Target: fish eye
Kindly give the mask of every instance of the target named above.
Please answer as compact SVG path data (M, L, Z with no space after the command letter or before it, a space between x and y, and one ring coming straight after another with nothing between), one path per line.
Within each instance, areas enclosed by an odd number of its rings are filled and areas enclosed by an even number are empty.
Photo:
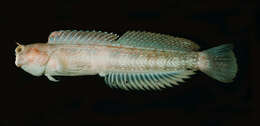
M17 52L15 53L19 53L23 51L23 47L22 46L18 46L15 51Z
M21 47L20 49L19 47L17 50L18 53L22 51Z

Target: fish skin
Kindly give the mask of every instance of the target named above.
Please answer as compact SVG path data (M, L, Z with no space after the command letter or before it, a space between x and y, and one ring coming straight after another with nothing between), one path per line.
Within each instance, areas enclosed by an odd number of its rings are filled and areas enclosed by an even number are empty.
M24 45L19 44L15 51L16 53L16 59L15 64L34 76L38 76L45 75L50 81L59 81L52 77L57 75L64 76L94 75L98 74L104 77L112 72L111 80L112 79L116 76L116 83L125 83L119 81L116 73L120 73L139 74L141 76L135 75L128 77L135 79L130 81L134 88L144 89L148 85L136 85L135 82L145 83L144 82L136 79L147 74L153 75L152 80L160 79L160 76L165 77L161 81L160 86L165 88L171 80L176 86L178 82L183 82L182 78L189 78L190 72L186 73L176 74L174 78L169 74L165 75L158 75L155 73L168 73L188 70L193 71L201 70L213 78L225 83L230 81L234 78L237 71L236 59L235 58L231 46L225 45L204 51L188 50L187 49L183 50L176 47L176 50L166 50L155 48L142 48L133 46L133 47L117 44L113 45L111 44L101 45L94 42L90 44L76 43L39 43ZM213 66L219 66L228 67L233 66L231 71L227 70L218 71ZM227 78L223 77L221 73L224 71L233 73ZM155 82L145 78L146 83L150 82L154 86L149 88L156 88L160 85L155 85ZM55 32L49 36L51 37L61 34ZM185 41L185 39L178 38L174 41L178 43L178 40ZM127 81L126 75L124 74L124 81ZM230 60L222 60L226 58L230 58ZM215 70L218 74L212 74ZM124 85L121 85L121 87L128 88ZM112 81L108 80L109 83L113 83ZM192 48L200 48L195 46ZM129 88L133 88L130 85Z
M36 61L40 64L46 64L46 68L43 74L54 75L72 76L83 75L92 75L100 73L119 72L142 72L146 73L153 72L158 72L173 71L187 68L197 70L198 52L176 51L166 51L146 49L132 48L125 47L121 46L111 46L89 45L81 45L59 44L37 43L39 44L23 45L29 49L38 49L41 53L46 53L45 57L40 55L35 52L26 52L26 58L29 63L31 58L27 55L34 55L33 58L38 57L44 58L48 57L48 62L44 61Z
M104 73L115 72L143 72L147 73L156 71L161 72L167 71L168 72L187 68L196 70L197 68L198 52L172 51L163 51L144 49L133 48L117 47L111 46L89 45L82 45L76 46L72 45L52 45L46 44L50 48L54 48L51 50L55 50L50 57L48 64L47 62L46 72L47 74L56 75L63 75L70 76L79 75ZM56 66L51 65L55 61ZM80 68L82 70L73 71Z

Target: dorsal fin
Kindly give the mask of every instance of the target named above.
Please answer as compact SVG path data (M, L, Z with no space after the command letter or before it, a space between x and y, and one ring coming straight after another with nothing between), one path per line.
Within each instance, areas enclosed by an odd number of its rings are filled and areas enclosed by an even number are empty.
M55 31L50 34L48 39L48 43L61 44L74 44L72 43L79 44L94 44L92 43L99 44L110 44L110 43L118 38L119 37L115 34L105 32L95 31L79 31L73 30L75 31L65 30L67 31L62 30L60 31Z
M175 37L168 35L156 33L147 32L135 31L129 31L125 33L116 41L121 45L126 45L124 46L147 48L153 49L170 50L178 50L191 51L195 51L199 49L199 46L195 43L190 40L182 38Z
M191 51L195 51L199 49L199 46L195 43L190 40L182 38L175 37L168 35L156 33L147 32L135 31L129 31L125 33L118 39L118 35L111 33L96 31L79 31L62 30L58 31L55 31L50 34L48 39L48 43L59 44L93 44L108 45L115 46L120 45L128 47L141 48L151 49L168 50L174 50Z

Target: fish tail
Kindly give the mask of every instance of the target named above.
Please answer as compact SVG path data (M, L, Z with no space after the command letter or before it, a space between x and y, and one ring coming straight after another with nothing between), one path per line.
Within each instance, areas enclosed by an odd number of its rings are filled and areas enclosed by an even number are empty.
M199 60L198 65L200 70L209 76L219 81L224 83L228 83L232 82L237 72L237 64L235 56L233 50L232 52L233 46L232 44L224 44L219 46L211 48L207 50L203 51L199 53Z

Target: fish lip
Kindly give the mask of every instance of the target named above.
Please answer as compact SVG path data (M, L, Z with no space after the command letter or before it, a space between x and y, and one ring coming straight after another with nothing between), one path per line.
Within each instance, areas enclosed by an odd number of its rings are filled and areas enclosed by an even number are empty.
M20 64L14 64L19 68L23 65Z

